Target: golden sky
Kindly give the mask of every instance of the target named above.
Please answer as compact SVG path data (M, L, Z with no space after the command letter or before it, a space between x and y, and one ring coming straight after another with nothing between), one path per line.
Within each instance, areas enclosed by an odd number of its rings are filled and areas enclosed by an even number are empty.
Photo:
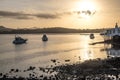
M120 24L119 19L120 21L120 4L119 6L120 0L0 0L0 25L1 25L12 28L29 28L36 27L40 28L51 27L58 27L73 28L82 29L101 28L105 28L114 27L114 26L117 21L119 25Z

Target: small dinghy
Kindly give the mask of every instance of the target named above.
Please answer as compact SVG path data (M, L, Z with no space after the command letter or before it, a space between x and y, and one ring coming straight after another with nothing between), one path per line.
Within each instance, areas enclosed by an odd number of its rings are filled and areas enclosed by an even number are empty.
M93 33L90 34L90 39L94 39L95 38Z
M43 34L42 41L48 41L48 38L46 34Z

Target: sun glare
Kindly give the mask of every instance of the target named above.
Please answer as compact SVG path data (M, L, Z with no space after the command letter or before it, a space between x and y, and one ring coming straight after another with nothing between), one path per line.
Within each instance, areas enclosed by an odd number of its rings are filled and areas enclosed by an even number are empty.
M94 11L95 10L95 6L92 2L84 1L80 3L78 7L80 10L87 10Z
M91 2L87 0L83 0L78 2L75 4L76 11L77 10L88 10L92 11L96 10L96 7L94 2Z
M82 17L86 19L89 19L91 15L93 15L96 11L96 7L94 3L87 0L82 0L84 1L80 1L76 3L75 8L76 11L80 11L80 17Z

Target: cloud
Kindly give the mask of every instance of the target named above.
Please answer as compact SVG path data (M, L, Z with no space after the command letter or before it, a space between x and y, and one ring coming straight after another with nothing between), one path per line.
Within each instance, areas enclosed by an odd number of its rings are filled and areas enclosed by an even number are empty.
M97 12L95 11L85 10L87 11L73 11L63 12L59 12L55 13L57 12L49 13L41 13L33 14L27 13L27 14L22 12L18 12L4 11L0 11L0 17L4 18L8 18L17 19L24 20L37 18L46 19L60 19L62 17L67 15L68 16L75 15L76 13L79 17L82 13L83 14L91 16L95 14Z
M73 12L78 14L78 15L82 14L89 15L90 16L95 14L96 12L96 11L84 10L82 11L75 11Z
M55 19L60 18L60 15L59 14L55 14L45 13L41 13L33 15L38 18L51 19Z
M0 11L0 17L7 18L20 19L33 19L34 17L38 18L47 19L57 19L61 18L62 15L69 15L70 13L70 12L56 13L41 13L33 14L27 13L29 14L18 12L4 11Z
M30 19L32 18L28 15L30 14L19 13L21 12L16 12L4 11L0 11L0 17L8 18L21 19Z
M38 18L49 19L55 19L60 18L60 14L56 14L55 12L55 14L47 13L43 13L33 14L29 14L18 12L4 11L0 11L0 17L7 18L20 19L33 19L34 17Z

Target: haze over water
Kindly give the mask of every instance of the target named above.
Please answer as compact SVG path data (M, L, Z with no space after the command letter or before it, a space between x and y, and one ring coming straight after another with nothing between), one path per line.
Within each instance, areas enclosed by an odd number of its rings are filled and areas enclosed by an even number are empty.
M15 45L11 42L14 40L14 36L13 34L9 35L5 34L1 34L0 37L0 58L0 63L1 69L0 67L0 72L7 72L11 69L14 68L18 68L23 70L30 66L42 67L51 66L51 65L55 66L51 60L51 59L55 59L59 61L60 63L55 64L58 65L68 63L72 64L70 63L82 62L89 59L94 59L99 58L103 59L107 58L107 52L103 50L105 46L104 44L89 45L92 43L96 42L103 41L103 39L99 34L95 34L95 39L91 39L90 40L89 35L71 34L48 34L48 36L49 40L46 42L42 42L41 38L42 36L42 34L23 34L19 36L21 36L28 39L28 42L25 44L19 45ZM65 62L65 60L70 60L70 62Z

